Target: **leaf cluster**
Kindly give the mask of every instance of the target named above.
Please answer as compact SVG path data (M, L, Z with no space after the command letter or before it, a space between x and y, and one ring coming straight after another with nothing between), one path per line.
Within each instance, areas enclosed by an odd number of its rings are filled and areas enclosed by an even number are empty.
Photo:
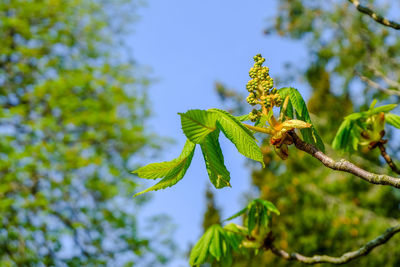
M357 151L360 144L361 145L367 145L375 141L379 141L384 135L384 122L388 123L395 127L400 129L400 116L388 112L395 108L398 104L391 104L375 107L377 101L374 100L367 111L353 113L345 117L344 120L340 126L332 143L332 147L337 150L349 152Z
M226 221L236 218L242 215L246 215L245 226L241 226L233 223L228 224L223 227L218 224L213 225L209 227L193 248L190 255L190 266L198 266L206 262L219 262L223 266L230 266L232 263L233 252L238 252L244 254L249 254L252 250L257 253L258 249L262 247L269 232L269 224L272 218L272 213L279 215L279 210L270 201L256 199L251 202L242 210L225 220Z

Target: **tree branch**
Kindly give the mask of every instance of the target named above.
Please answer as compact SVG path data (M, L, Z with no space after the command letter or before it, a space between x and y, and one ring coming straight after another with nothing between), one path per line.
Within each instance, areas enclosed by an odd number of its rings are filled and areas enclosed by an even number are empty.
M390 167L394 172L400 174L400 170L397 167L389 155L387 154L386 149L383 143L381 142L380 141L377 145L380 150L382 156Z
M375 88L381 91L386 94L391 95L395 95L400 96L400 91L388 89L384 87L383 87L379 84L371 80L367 77L362 75L361 74L356 72L357 76L359 76L361 80L365 82L370 86Z
M397 82L391 79L376 68L374 67L369 66L368 69L372 71L374 74L374 75L378 76L384 80L389 86L397 90L400 90L400 83Z
M310 257L305 256L297 253L289 253L281 249L276 248L273 244L270 245L270 249L274 254L283 258L287 260L295 260L307 264L329 263L336 264L342 264L347 263L359 257L366 255L370 252L375 248L379 246L384 244L392 238L395 234L400 232L400 225L398 225L387 229L384 234L381 235L366 244L357 250L346 253L339 257L335 257L324 255L317 255Z
M295 146L299 149L309 154L323 163L325 166L334 170L341 171L353 174L362 179L368 182L373 184L384 185L388 185L392 186L396 188L400 188L400 178L393 177L388 175L371 173L363 169L344 159L337 161L334 160L319 150L314 146L305 142L298 137L296 133L292 131L289 133L293 139Z
M378 14L374 11L367 7L361 5L359 1L357 0L349 0L357 9L359 11L369 16L377 22L385 26L393 28L397 30L400 30L400 24L394 21L389 20L386 18Z

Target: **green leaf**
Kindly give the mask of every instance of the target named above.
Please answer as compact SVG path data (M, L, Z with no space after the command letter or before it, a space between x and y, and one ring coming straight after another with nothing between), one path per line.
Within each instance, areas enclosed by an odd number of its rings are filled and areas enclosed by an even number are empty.
M279 211L273 203L269 201L261 199L256 199L255 201L259 202L260 203L264 206L265 209L278 215L280 215L280 212Z
M245 208L236 213L223 221L228 221L236 218L240 216L245 213L248 209L248 207L245 207Z
M398 104L389 104L387 105L386 105L371 109L366 112L365 112L367 117L371 116L378 113L382 112L386 113L394 109L397 105Z
M226 168L224 164L224 158L220 146L218 139L219 137L219 130L217 130L206 136L205 140L201 143L201 147L206 166L207 170L210 180L216 188L222 188L230 185L229 180L230 182L230 173Z
M393 114L389 113L387 114L385 114L385 118L386 122L395 127L399 129L400 129L400 116L398 115Z
M350 152L358 149L358 145L359 141L360 131L355 124L353 120L345 119L340 126L332 143L332 145L333 149L337 150L341 150Z
M248 121L249 119L249 114L244 114L246 115L236 116L235 118L240 121L243 122L244 121Z
M195 144L188 140L187 140L180 156L176 160L172 161L177 163L168 173L163 169L162 173L166 176L159 182L155 185L149 188L134 195L134 197L145 193L150 191L154 191L166 188L174 185L182 179L190 165L195 149ZM140 173L139 170L135 171ZM152 175L157 175L153 173Z
M246 229L243 227L239 228L239 226L233 223L230 223L223 227L225 230L225 235L231 247L234 251L239 251L241 243L245 235L247 235L247 229Z
M255 203L252 202L249 206L249 211L247 221L247 226L249 234L250 234L253 229L255 228L257 220L258 215L257 211L257 207L256 207Z
M213 226L211 226L198 241L191 251L189 263L192 266L197 266L204 263L207 260L209 252L209 247L211 242L213 238Z
M296 118L311 124L313 125L310 128L302 129L300 131L302 135L305 142L315 145L318 149L324 152L325 148L323 142L321 138L318 134L312 122L305 102L298 90L294 88L290 87L286 87L278 90L278 92L282 99L284 99L289 95L289 100L288 105L286 109L285 115L291 118L294 118L293 113L293 109L296 116Z
M262 127L266 126L266 122L271 118L273 114L272 109L271 109L267 116L263 114L260 117L255 124L256 127Z
M209 251L212 256L218 261L220 260L222 255L223 255L222 240L220 239L222 239L218 228L221 228L221 231L223 231L222 227L219 225L217 225L217 226L213 228L214 234L213 233L213 238L210 244Z
M251 232L257 225L261 227L268 227L268 226L270 219L270 215L269 215L271 212L280 215L279 211L274 204L268 201L260 199L256 199L249 203L249 204L247 208L249 211L247 225L248 223L248 227L249 235Z
M209 111L217 115L217 125L219 129L221 129L224 134L236 147L239 152L245 156L249 158L261 162L264 168L263 156L260 147L256 143L253 135L250 130L240 123L237 119L227 112L222 110L216 109L210 109Z
M371 103L369 109L373 109L375 106L377 102L377 101L375 98Z
M185 113L178 113L181 117L182 130L188 139L194 143L199 144L203 141L206 136L213 131L216 130L216 117L213 113L203 110L190 110Z
M174 168L178 165L179 165L180 161L176 159L173 160L168 162L153 163L142 167L132 172L133 173L137 174L140 178L149 179L155 179L164 177Z
M229 262L230 252L230 248L229 240L226 235L225 231L220 225L216 224L208 228L204 234L199 240L193 248L190 255L190 260L189 262L191 266L199 266L207 261L211 261L213 257L217 261L223 260L225 261L228 260Z

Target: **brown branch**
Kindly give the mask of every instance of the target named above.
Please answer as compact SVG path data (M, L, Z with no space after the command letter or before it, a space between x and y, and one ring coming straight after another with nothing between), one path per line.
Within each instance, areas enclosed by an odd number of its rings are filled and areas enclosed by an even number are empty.
M400 174L400 171L395 164L389 155L387 154L386 149L383 143L379 141L377 145L380 150L382 156L390 167L394 172Z
M400 232L400 225L398 225L387 229L384 234L381 235L366 244L357 250L346 253L339 257L335 257L324 255L317 255L310 257L305 256L297 253L289 253L281 249L276 248L273 244L270 245L270 249L274 254L283 258L287 260L295 260L307 264L316 264L321 263L342 264L347 263L355 259L368 254L375 248L379 246L384 244L392 238L395 234Z
M334 160L319 150L314 146L305 142L298 137L296 133L290 132L289 134L292 136L295 146L299 149L309 154L323 163L325 166L334 170L341 171L353 174L362 179L368 182L373 184L384 185L388 185L392 186L396 188L400 188L400 178L393 177L388 175L380 174L375 174L367 171L363 169L344 159L337 161Z
M369 16L377 22L385 26L393 28L397 30L400 30L400 24L394 21L389 20L386 18L376 13L376 12L369 8L361 5L359 1L357 0L349 0L357 9L359 11Z

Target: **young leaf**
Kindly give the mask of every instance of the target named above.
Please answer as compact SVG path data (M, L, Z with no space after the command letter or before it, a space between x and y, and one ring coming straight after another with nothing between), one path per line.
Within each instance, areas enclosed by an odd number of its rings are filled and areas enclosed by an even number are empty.
M265 167L263 160L263 156L261 151L259 147L255 142L253 134L234 117L232 115L225 111L217 109L210 109L209 111L217 115L217 125L219 129L221 129L224 134L236 147L240 153L249 158L261 162Z
M236 213L223 221L228 221L236 218L240 216L245 213L248 209L248 207L245 207L245 208Z
M249 234L250 234L253 229L255 228L257 221L258 217L257 206L252 202L249 206L249 211L247 221L247 226Z
M247 229L246 229L243 227L241 227L233 223L230 223L223 227L225 231L225 235L231 247L234 251L239 251L240 247L240 245L245 235L246 237L247 233Z
M389 113L385 115L385 118L386 122L399 129L400 129L400 116L398 115L396 115L394 114Z
M164 169L159 173L153 173L150 175L156 176L160 176L160 174L164 174L165 176L162 180L155 185L149 188L134 195L134 197L150 191L154 191L175 185L178 182L182 179L190 165L195 149L195 144L188 140L187 140L185 145L180 156L175 160L171 162L178 163L168 172ZM143 172L138 170L136 172L139 174L143 174ZM144 172L145 174L150 176L148 172ZM142 167L144 168L148 166Z
M355 124L354 121L350 120L346 118L342 123L339 128L333 141L332 144L333 149L338 150L342 150L350 152L354 150L357 150L359 141L360 131Z
M190 110L185 113L178 113L181 117L182 130L188 139L194 143L199 144L203 141L206 136L213 131L216 130L216 117L213 113L202 110Z
M249 114L247 114L243 115L234 117L241 122L246 121L250 120L249 119Z
M273 203L269 201L261 199L256 199L255 201L259 202L260 203L264 206L265 209L278 215L280 215L280 212L279 211Z
M369 117L375 114L382 112L386 113L394 109L397 105L398 104L390 104L386 105L375 108L370 109L366 112L365 112L367 117Z
M267 121L271 118L273 114L272 109L271 109L268 115L269 116L267 116L263 114L260 117L255 124L256 127L263 127L265 126Z
M211 181L216 188L222 188L230 185L229 180L230 182L230 173L226 168L224 164L224 160L223 156L218 139L219 137L219 129L206 136L205 140L201 144L202 153L205 161L208 174Z
M211 226L198 241L191 251L189 263L192 266L197 266L204 263L207 259L209 256L209 247L211 242L213 238L213 226Z
M276 215L280 215L280 214L279 210L275 207L275 205L268 201L260 199L256 199L249 203L248 207L247 207L249 211L248 216L248 227L249 235L251 232L257 225L263 227L268 227L269 221L270 221L270 217L269 212L272 212L278 214Z
M230 248L229 240L226 235L225 231L220 225L216 224L208 228L207 230L193 248L190 255L190 260L189 262L191 266L198 266L202 264L207 261L211 261L213 257L216 261L228 261L231 256L230 252Z
M286 109L285 115L291 118L294 118L293 113L293 108L297 119L312 124L311 120L306 104L298 90L294 88L289 87L285 87L278 90L278 92L282 99L284 99L289 95L289 100L288 105ZM301 129L300 131L302 135L305 142L312 144L322 151L326 150L325 149L323 142L321 138L318 134L313 124L310 128Z

